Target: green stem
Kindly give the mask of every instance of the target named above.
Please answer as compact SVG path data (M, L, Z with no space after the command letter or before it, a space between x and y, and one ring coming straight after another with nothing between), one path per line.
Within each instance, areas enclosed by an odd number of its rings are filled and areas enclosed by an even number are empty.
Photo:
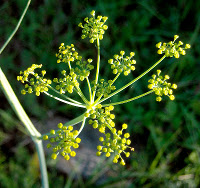
M96 73L95 84L99 83L98 82L99 73L100 65L100 44L98 36L97 38L97 68ZM94 91L93 92L92 100L94 101L95 97L96 90Z
M82 105L83 104L75 100L70 98L71 97L67 97L67 96L62 94L58 91L49 85L48 87L56 93L60 95L70 101L74 103Z
M44 92L46 95L59 101L73 106L84 108L87 108L83 105L77 104L64 100L59 98L52 95L47 92Z
M36 146L36 147L38 154L40 166L41 173L42 179L42 187L44 188L48 188L49 186L48 181L47 170L46 166L44 153L42 143L42 141L38 139L42 136L41 135L34 126L24 110L15 94L6 77L0 67L0 85L5 95L11 106L17 115L28 131L28 132L30 135Z
M88 118L84 117L83 120L82 124L79 130L77 135L76 136L77 138L79 134L80 134L84 127L86 119Z
M71 69L71 65L69 61L68 60L68 64L70 71Z
M18 100L7 79L0 67L0 85L3 91L11 106L19 118L27 129L30 135L36 146L37 153L38 153L40 168L42 180L42 187L45 188L49 188L49 186L47 170L42 141L38 139L41 135L36 129L29 118ZM0 54L1 54L13 37L17 31L27 11L30 4L31 0L28 0L27 4L15 28L7 40L1 48L0 50Z
M118 73L113 80L113 83L111 84L115 84L114 83L117 79L121 73Z
M78 90L76 90L78 94L87 105L89 102L84 95L79 87L80 86L76 86L76 89Z
M27 4L18 22L15 28L9 37L0 50L0 54L1 54L11 40L17 31L19 27L20 26L23 19L27 11L30 4L31 0L29 0L27 3Z
M154 92L155 91L151 90L145 93L130 99L118 102L106 104L102 105L102 107L111 106L112 104L112 106L126 103L130 102L143 97L150 94Z
M42 187L44 188L48 188L49 186L48 177L46 164L44 152L42 142L42 140L36 139L35 141L34 139L35 146L36 144L36 148L38 155L39 161L41 174L42 180Z
M82 122L85 116L85 113L84 113L74 119L64 124L64 126L70 126L71 125L72 126L77 124L81 122L81 120Z
M111 94L107 97L102 99L103 100L101 100L95 103L97 103L97 104L101 103L106 100L113 96L114 95L120 92L128 87L141 78L145 75L160 63L166 56L164 55L163 57L152 66L139 76L124 86Z
M86 77L87 82L89 91L90 98L90 102L92 102L92 95L90 82L88 77Z

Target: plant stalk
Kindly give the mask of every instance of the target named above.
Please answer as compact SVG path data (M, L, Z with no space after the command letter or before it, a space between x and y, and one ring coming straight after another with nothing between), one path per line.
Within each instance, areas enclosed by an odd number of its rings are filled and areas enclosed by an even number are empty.
M42 136L41 135L34 126L24 110L14 92L8 81L1 68L0 69L0 86L2 89L7 99L14 111L26 128L36 146L36 147L38 154L40 166L41 173L42 179L42 187L44 188L48 188L49 186L46 166L44 153L42 144L42 140L38 139Z
M95 84L99 83L98 82L99 73L100 65L100 44L98 36L97 38L97 68L96 73ZM94 93L93 94L92 99L93 101L91 102L94 102L96 90L92 92Z
M30 4L31 0L29 0L27 3L27 4L18 22L18 23L13 31L9 37L0 50L0 54L1 54L11 40L17 31L19 27L20 26L23 19L27 11Z
M102 105L102 107L111 106L112 104L112 106L126 103L130 102L143 97L152 93L153 92L155 91L151 90L147 92L135 97L122 101L113 103L106 104Z

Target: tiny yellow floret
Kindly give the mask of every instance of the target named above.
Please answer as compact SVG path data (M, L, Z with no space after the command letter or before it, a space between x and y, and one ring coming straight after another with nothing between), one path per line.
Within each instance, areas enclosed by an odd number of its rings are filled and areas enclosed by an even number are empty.
M122 126L122 129L127 129L128 127L128 125L124 123Z
M174 41L180 37L178 35L174 35Z
M55 153L54 152L51 156L51 158L55 160L57 158L57 154Z

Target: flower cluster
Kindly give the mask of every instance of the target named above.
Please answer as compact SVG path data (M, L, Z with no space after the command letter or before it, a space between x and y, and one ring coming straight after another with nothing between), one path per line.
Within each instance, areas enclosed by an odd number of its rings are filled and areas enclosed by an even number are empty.
M75 49L73 44L72 43L69 47L68 45L65 46L62 42L59 48L59 52L56 55L57 59L58 57L57 63L62 63L60 62L68 63L69 69L70 69L70 73L68 74L67 75L65 70L61 71L61 74L65 77L63 78L55 78L52 80L56 83L57 83L56 89L60 91L61 94L64 94L65 92L72 93L74 89L74 87L78 87L79 85L78 80L82 81L90 75L90 71L95 67L90 63L94 60L90 59L86 60L88 61L82 61L82 56L79 56ZM74 68L72 68L71 63L72 62L76 62L76 67Z
M74 70L76 74L77 74L79 79L81 80L79 81L82 81L90 75L90 71L95 68L93 67L95 66L91 65L91 64L93 60L91 59L86 60L88 61L77 61L76 64L77 66Z
M148 88L153 90L158 97L156 97L156 101L160 102L162 100L162 96L165 95L169 97L171 99L169 100L174 100L175 98L174 94L173 96L173 90L171 89L176 89L177 87L177 85L175 84L167 83L169 82L165 81L169 79L169 76L168 75L162 76L160 76L161 70L157 70L157 75L152 75L152 78L154 79L151 79L147 82L151 83L148 85Z
M72 151L71 147L73 147L75 149L79 147L79 143L81 142L81 139L77 137L78 133L77 129L73 131L73 127L72 126L68 126L68 127L62 125L64 124L60 123L59 122L58 127L59 128L57 131L53 130L50 131L50 136L46 135L43 136L44 141L49 139L50 143L48 145L47 143L47 148L52 148L53 154L50 156L54 159L56 159L59 153L67 160L69 160L71 155L71 157L75 157L76 156L76 152L74 151Z
M63 70L62 72L61 70L61 74L65 77L63 79L61 78L57 79L59 78L55 78L54 77L53 82L57 83L56 90L57 90L62 94L64 94L66 92L72 93L74 88L74 87L78 87L79 85L78 81L77 80L77 75L72 71L74 70L71 70L69 75L67 75L65 70Z
M125 165L125 161L122 157L130 157L130 152L125 151L129 149L134 152L134 148L130 147L131 142L129 133L123 133L128 127L128 125L124 123L121 130L116 130L114 121L115 115L111 112L114 110L114 106L107 104L101 105L100 103L127 88L142 77L151 70L163 60L165 56L179 58L180 55L185 55L186 51L185 50L190 48L189 44L183 45L182 41L175 42L179 35L174 35L174 40L167 43L163 43L159 42L156 46L158 49L158 54L165 54L162 58L142 74L114 92L110 95L111 92L117 88L113 85L121 73L126 76L135 70L135 66L136 62L133 58L136 53L132 52L126 56L124 51L120 51L119 55L115 54L113 58L108 60L112 70L115 75L115 79L106 81L99 78L100 66L100 41L108 27L105 23L108 18L104 16L99 16L95 17L95 11L91 11L89 19L87 16L84 20L85 24L79 23L79 25L82 29L82 39L89 38L91 44L92 43L97 42L97 66L95 80L90 83L89 79L90 71L95 67L92 65L93 59L82 60L82 56L79 55L73 44L69 45L61 44L58 52L56 55L57 59L57 63L66 63L70 69L61 71L62 78L54 78L53 81L56 85L55 90L51 85L51 80L44 78L46 71L42 70L40 75L34 71L43 66L34 64L26 70L20 72L20 76L17 77L17 80L25 84L25 89L22 90L22 94L35 92L38 97L43 92L51 97L68 104L79 107L86 108L86 112L82 115L69 122L68 125L75 125L82 121L82 125L79 130L73 130L73 126L65 126L61 123L58 124L58 130L51 130L50 133L44 135L42 139L51 141L47 144L47 148L51 148L53 153L51 157L55 160L60 153L66 160L76 156L74 149L78 148L81 141L81 139L77 137L85 125L86 119L89 118L89 124L93 126L94 129L97 129L104 135L98 139L102 143L97 146L97 156L104 154L107 158L114 154L113 162ZM146 93L137 96L133 98L113 103L113 105L121 104L135 100L154 92L156 95L156 101L161 101L164 94L170 98L170 100L174 100L173 89L177 88L176 84L168 83L169 75L161 76L161 71L157 69L157 74L152 75L148 87L151 90ZM62 95L65 100L48 93L49 88L57 94L73 93L74 90L83 101L83 104L67 96ZM80 83L85 80L87 82L90 100L87 99L81 90Z
M35 69L43 67L41 66L43 65L32 64L32 66L28 68L28 69L24 71L20 71L20 76L17 76L17 80L23 82L21 83L26 83L25 85L25 89L24 89L20 92L25 95L27 93L31 94L29 93L35 92L36 96L39 96L41 92L46 92L48 91L48 87L52 82L51 80L44 78L44 76L46 73L46 71L44 70L41 71L41 76L38 75L38 73L35 73Z
M120 51L120 55L114 55L114 59L110 59L109 58L108 63L111 64L111 69L113 69L113 72L114 74L121 73L123 72L126 77L130 72L135 70L135 68L134 64L136 64L136 61L131 58L136 54L133 51L132 53L131 51L130 56L128 56L124 57L125 52L124 51Z
M68 63L70 70L71 68L70 62L74 62L76 60L81 60L82 58L82 57L78 55L78 51L77 53L73 44L69 45L71 46L67 45L65 47L64 43L61 43L60 48L59 46L59 51L56 55L57 59L58 57L57 63L62 63L60 62Z
M79 27L83 28L82 33L82 39L84 39L88 37L90 38L90 43L94 43L93 42L98 39L97 38L101 40L103 39L103 35L108 28L108 26L106 25L104 25L108 17L97 16L96 20L95 18L95 12L94 10L90 13L92 17L90 18L86 17L84 20L86 23L84 25L81 23L79 23Z
M98 104L95 109L92 109L85 113L85 116L90 118L89 123L90 125L91 123L94 129L98 128L101 133L105 134L105 140L103 136L98 139L102 142L102 147L101 145L97 146L97 156L99 156L103 153L105 153L106 157L110 157L112 152L113 153L115 154L113 162L116 163L119 161L119 157L121 159L120 162L121 165L125 165L125 161L123 159L121 154L124 153L126 157L130 157L130 153L125 151L125 150L129 148L132 150L134 149L129 146L131 143L130 139L127 139L130 137L129 133L125 133L122 138L123 130L127 129L127 124L123 124L122 126L122 130L117 131L115 127L115 124L113 120L116 116L110 112L115 108L113 106L105 107L103 110L102 105ZM110 133L106 133L106 128L108 128L111 132L113 136L112 137Z
M186 53L186 51L185 50L190 48L190 45L188 44L185 45L185 47L180 47L184 44L182 43L184 42L180 41L177 43L175 43L176 39L180 38L179 37L178 35L174 35L174 41L171 41L167 43L164 43L160 42L156 44L156 46L159 50L157 52L158 54L162 54L164 53L166 57L171 57L175 56L173 57L178 58L181 56L179 55L185 55Z
M132 150L133 151L134 149L129 146L131 144L131 140L129 139L130 135L129 133L125 133L122 138L123 130L128 128L127 124L123 124L122 126L122 130L116 131L116 129L111 130L113 134L112 138L110 133L107 133L105 138L100 136L99 141L102 142L102 145L97 146L98 152L97 151L97 156L99 156L103 153L107 154L106 155L106 157L110 157L111 153L114 153L115 155L113 161L114 163L118 163L118 162L120 158L120 163L121 165L125 165L125 162L121 154L124 153L126 157L128 157L130 156L130 152L128 152L124 151L128 148Z
M95 84L95 81L92 82L92 83L94 86L92 88L93 91L97 91L96 93L97 97L101 96L101 95L105 97L107 97L109 93L112 93L110 92L116 89L116 87L112 85L113 83L113 81L112 80L108 80L108 82L107 82L103 79L102 79L98 82L100 83Z
M85 113L85 116L90 118L89 123L90 125L91 123L94 129L98 128L100 133L105 133L105 131L106 127L107 127L111 128L115 126L115 124L113 120L115 117L115 115L110 112L114 109L114 106L105 107L105 109L103 109L101 104L98 104L95 109L91 109L89 112Z

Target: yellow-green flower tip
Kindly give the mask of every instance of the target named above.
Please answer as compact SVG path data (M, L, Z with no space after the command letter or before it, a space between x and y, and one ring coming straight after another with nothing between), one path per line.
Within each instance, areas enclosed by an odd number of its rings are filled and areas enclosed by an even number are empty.
M58 127L60 130L63 126L63 124L61 123L60 124L59 122Z
M174 35L174 41L180 37L178 35Z
M162 99L161 97L156 97L156 101L160 102Z
M43 138L43 140L48 140L48 135L44 135Z
M77 156L76 155L76 153L77 152L74 151L70 152L70 155L73 157Z
M102 146L98 145L100 146L97 146L97 150L101 151L102 150Z
M191 48L191 45L190 44L186 44L185 47L185 49L187 49Z
M98 156L102 155L100 154L102 153L98 151L96 154Z
M70 158L70 156L69 155L65 155L64 158L65 160L69 160Z
M123 55L126 53L124 51L120 51L120 55L124 56Z
M125 164L124 160L121 160L120 164L124 166L126 163Z
M57 158L57 154L55 153L54 152L51 156L51 158L55 160Z
M21 94L25 95L26 93L26 91L25 90L21 90Z
M101 137L100 136L99 141L103 142L105 140L103 139L105 138Z
M95 16L95 11L93 10L89 13L93 16Z
M171 95L169 96L170 100L174 100L175 98L175 96L173 95Z
M111 154L108 152L106 153L106 157L110 157Z
M130 136L130 134L129 133L125 133L124 136L125 138L129 138Z
M130 56L132 57L136 54L134 52L130 52Z
M50 133L50 134L55 135L55 130L51 130Z
M80 138L76 138L76 142L79 143L81 142L81 139Z
M74 127L70 126L69 125L68 130L72 131L74 129L72 128Z
M128 125L124 123L122 126L122 129L127 129L128 127Z
M126 152L126 154L125 154L127 158L130 157L130 152Z

